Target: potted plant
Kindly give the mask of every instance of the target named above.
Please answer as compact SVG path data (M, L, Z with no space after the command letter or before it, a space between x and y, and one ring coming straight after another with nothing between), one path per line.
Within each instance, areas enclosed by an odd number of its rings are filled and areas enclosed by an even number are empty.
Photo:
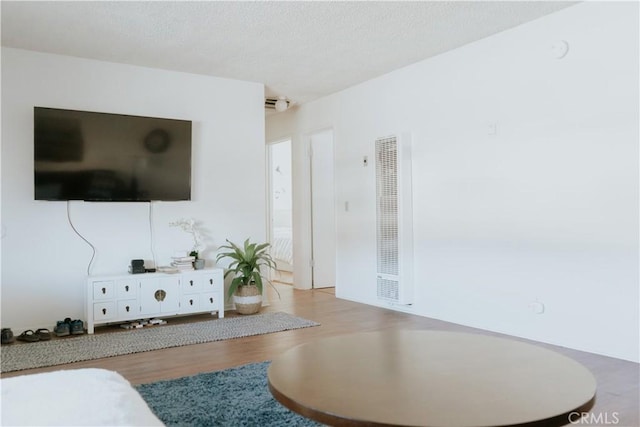
M226 278L229 274L233 276L228 292L228 296L233 299L237 311L241 314L253 314L260 311L262 304L263 280L270 281L262 276L261 267L273 268L277 267L268 251L269 243L265 243L259 244L250 242L250 239L245 240L244 245L240 247L227 239L228 245L221 246L220 249L225 249L225 252L220 252L217 256L216 261L226 258L232 259L225 274Z
M199 254L198 251L192 250L188 255L194 257L193 265L194 269L199 270L204 268L205 266L205 260L201 258L199 258Z

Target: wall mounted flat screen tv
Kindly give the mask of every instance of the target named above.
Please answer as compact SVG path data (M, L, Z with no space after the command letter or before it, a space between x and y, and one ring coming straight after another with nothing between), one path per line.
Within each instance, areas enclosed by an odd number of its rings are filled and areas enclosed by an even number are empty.
M38 107L34 107L34 151L35 199L55 201L81 200L90 201L182 201L191 199L191 147L192 121Z

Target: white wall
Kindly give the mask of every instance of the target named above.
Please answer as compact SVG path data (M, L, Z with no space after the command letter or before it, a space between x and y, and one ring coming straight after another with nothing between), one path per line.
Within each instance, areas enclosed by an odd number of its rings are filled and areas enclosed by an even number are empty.
M264 87L260 84L2 48L2 224L5 234L2 240L2 327L12 327L16 334L27 328L45 327L52 328L56 321L67 317L83 319L85 282L92 251L72 230L67 220L67 203L61 202L33 201L33 106L40 106L193 120L192 171L192 200L188 202L122 203L95 203L71 202L69 206L73 224L98 250L90 272L95 275L126 272L131 259L144 258L148 265L154 254L159 265L167 265L176 250L190 249L193 242L190 235L167 223L183 217L191 217L202 224L208 246L204 256L212 266L216 248L227 239L241 241L248 237L266 241L265 214L265 190L262 184L265 176ZM153 241L150 230L150 207L152 216Z
M271 116L267 122L267 139L291 135L294 141L294 182L304 182L308 173L304 157L305 134L322 127L335 128L338 238L336 292L339 297L376 305L385 305L376 299L375 260L375 168L362 166L362 156L374 157L374 138L405 131L413 135L413 186L415 265L415 304L407 312L635 361L639 361L638 220L638 90L638 3L586 2L367 82L284 114ZM295 231L305 242L308 189L294 193ZM560 40L567 40L570 53L563 59L554 58L552 46ZM542 302L545 312L535 315L529 304Z

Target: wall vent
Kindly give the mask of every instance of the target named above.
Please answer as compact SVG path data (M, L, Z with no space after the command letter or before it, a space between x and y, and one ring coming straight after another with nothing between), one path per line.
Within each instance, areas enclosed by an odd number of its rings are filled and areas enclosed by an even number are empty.
M275 110L275 103L279 100L276 98L265 98L265 108L267 109L271 109Z
M276 110L276 102L278 102L279 98L265 98L265 109L272 110ZM283 99L286 103L287 107L287 109L291 107L294 103L287 99Z
M411 137L403 134L399 137L395 136L380 138L375 141L376 168L376 195L377 207L376 211L377 241L377 295L379 299L402 304L411 304L413 299L413 244L411 170Z

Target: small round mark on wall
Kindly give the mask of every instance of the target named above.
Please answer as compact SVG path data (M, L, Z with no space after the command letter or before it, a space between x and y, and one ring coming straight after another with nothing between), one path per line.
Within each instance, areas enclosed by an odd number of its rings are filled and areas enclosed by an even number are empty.
M569 45L567 41L563 40L558 40L560 41L556 41L551 47L551 50L553 57L557 59L561 59L565 57L568 53L569 49Z

